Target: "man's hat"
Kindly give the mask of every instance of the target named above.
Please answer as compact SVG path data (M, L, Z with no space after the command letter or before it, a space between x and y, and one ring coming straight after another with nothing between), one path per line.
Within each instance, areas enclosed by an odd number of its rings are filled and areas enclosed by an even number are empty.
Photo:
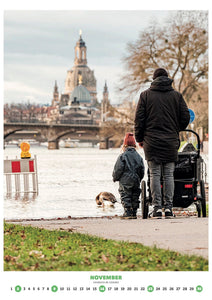
M153 75L153 79L154 81L157 77L164 76L168 77L168 75L167 71L163 68L159 68L155 70Z

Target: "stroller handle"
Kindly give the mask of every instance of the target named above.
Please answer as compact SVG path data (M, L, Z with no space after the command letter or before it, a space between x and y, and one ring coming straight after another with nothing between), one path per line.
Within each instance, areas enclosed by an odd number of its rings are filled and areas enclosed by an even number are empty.
M190 132L194 134L195 135L196 135L198 143L197 151L198 153L198 158L200 155L200 139L198 134L194 131L190 129L186 129L181 131L182 132Z

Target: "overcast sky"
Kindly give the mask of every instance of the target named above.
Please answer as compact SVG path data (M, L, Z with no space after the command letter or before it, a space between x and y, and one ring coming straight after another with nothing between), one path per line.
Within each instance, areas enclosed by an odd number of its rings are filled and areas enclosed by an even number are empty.
M116 103L120 100L114 89L123 71L123 64L121 60L126 53L126 46L128 42L135 41L138 37L140 32L149 26L152 21L156 21L161 25L172 12L168 11L144 11L140 10L128 11L113 11L109 10L91 11L70 10L66 11L30 10L32 11L5 11L4 16L4 79L5 83L4 102L21 102L29 100L36 103L51 103L54 83L57 79L60 94L64 92L65 81L67 72L74 64L74 48L76 43L79 38L79 30L82 29L82 35L87 47L87 57L88 65L94 72L97 82L98 101L102 100L102 93L105 80L107 80L111 102Z

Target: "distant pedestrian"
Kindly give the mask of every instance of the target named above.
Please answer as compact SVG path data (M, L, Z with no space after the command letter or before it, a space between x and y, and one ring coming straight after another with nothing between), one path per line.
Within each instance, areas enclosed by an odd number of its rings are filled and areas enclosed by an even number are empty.
M165 217L169 218L173 216L172 210L174 190L174 170L178 155L178 149L180 144L179 137L179 132L185 129L189 123L190 115L186 104L181 93L178 92L173 89L172 84L173 80L169 78L166 70L162 68L159 68L155 70L150 88L142 92L138 103L135 118L135 137L140 146L144 148L145 158L147 161L150 174L150 186L154 209L152 216L158 218L162 218L161 176L163 181L163 186L165 213Z
M203 141L201 139L200 144L200 151L203 152Z
M141 191L140 187L140 183L144 175L144 164L142 158L136 150L136 142L133 133L127 133L125 136L123 145L122 150L123 148L123 153L119 156L115 164L112 176L113 176L113 181L119 181L119 191L121 199L121 202L124 208L124 215L120 218L127 219L137 219L137 210L139 207L139 202L140 204L139 198Z

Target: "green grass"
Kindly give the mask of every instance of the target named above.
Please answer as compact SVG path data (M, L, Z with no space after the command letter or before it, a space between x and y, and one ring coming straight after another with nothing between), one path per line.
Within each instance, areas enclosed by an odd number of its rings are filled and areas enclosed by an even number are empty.
M147 247L137 243L131 243L104 239L88 235L56 230L52 231L36 228L5 223L4 226L4 271L95 271L151 271L208 271L208 261L201 257L183 255L177 252Z

